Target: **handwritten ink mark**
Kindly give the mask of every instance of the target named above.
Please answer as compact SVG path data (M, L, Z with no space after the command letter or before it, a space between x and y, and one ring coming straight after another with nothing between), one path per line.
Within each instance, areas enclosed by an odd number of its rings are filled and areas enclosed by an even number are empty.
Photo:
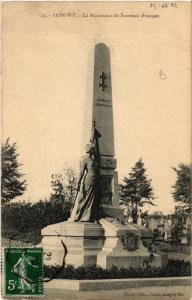
M162 70L159 70L159 75L160 79L165 80L167 77L166 73Z

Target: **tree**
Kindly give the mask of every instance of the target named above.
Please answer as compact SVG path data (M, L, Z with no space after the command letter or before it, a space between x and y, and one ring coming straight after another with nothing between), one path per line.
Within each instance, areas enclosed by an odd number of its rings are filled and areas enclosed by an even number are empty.
M129 177L124 177L123 182L124 183L119 185L120 198L125 205L131 206L132 210L132 214L133 222L137 224L138 214L138 207L142 206L146 203L151 205L155 205L153 202L154 197L153 193L153 189L151 185L151 179L148 179L146 173L145 175L146 169L144 168L144 164L141 158L134 166L129 174Z
M51 180L52 193L51 194L51 201L56 201L64 203L68 202L71 208L73 204L75 199L77 188L77 177L76 172L73 168L69 167L65 167L62 173L54 174L52 175Z
M183 164L179 164L178 168L173 168L173 169L176 173L177 176L175 185L172 186L173 190L172 194L176 202L180 202L184 205L184 209L187 211L189 211L191 206L192 196L191 184L192 174L192 166L190 165Z
M18 196L20 196L23 194L27 187L26 180L23 179L24 174L20 173L20 168L22 164L18 162L18 156L16 143L10 144L9 139L10 138L8 138L5 143L2 144L1 155L2 170L1 181L1 194L2 204L4 204L8 203L13 199Z

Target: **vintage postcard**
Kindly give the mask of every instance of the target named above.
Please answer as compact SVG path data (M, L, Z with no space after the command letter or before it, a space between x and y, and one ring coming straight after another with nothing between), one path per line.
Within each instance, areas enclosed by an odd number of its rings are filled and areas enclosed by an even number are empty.
M126 300L156 299L189 300L191 293L191 175L192 171L191 158L191 3L186 1L49 1L4 1L1 6L2 84L1 205L1 254L2 266L1 297L14 299L41 298L47 300L55 299L112 300L119 299Z

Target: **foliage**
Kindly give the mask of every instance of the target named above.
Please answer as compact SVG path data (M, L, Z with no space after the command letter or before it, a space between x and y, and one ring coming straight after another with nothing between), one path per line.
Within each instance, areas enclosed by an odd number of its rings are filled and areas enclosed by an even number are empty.
M27 187L26 180L23 179L24 174L20 173L20 168L22 164L18 162L18 156L16 143L10 144L9 139L7 139L5 143L2 144L1 153L2 170L1 181L1 194L2 204L7 203L8 203L13 199L18 196L20 196L23 194Z
M172 186L173 190L172 194L176 202L181 202L183 205L184 203L184 207L188 212L189 210L191 205L192 197L191 183L192 177L192 166L190 165L181 164L177 167L179 168L173 168L173 169L176 173L177 177L175 185Z
M159 254L161 255L166 253L169 254L173 255L175 254L176 256L179 255L184 257L179 259L181 259L185 258L190 256L191 252L191 248L190 245L184 245L176 243L172 241L173 242L166 242L155 241L153 245L154 250ZM143 243L145 247L149 247L148 246ZM176 259L175 257L174 259Z
M70 217L70 213L73 202L75 197L76 191L76 181L77 183L76 175L74 170L70 168L65 168L63 174L52 175L52 187L53 191L51 195L49 200L40 201L35 203L31 202L21 201L13 203L9 203L2 206L2 235L10 238L23 240L23 236L24 238L30 241L34 240L34 235L40 235L40 230L46 226L52 224L65 221Z
M52 175L51 182L52 191L50 199L53 203L58 202L62 203L67 202L71 208L74 202L77 189L77 177L76 172L73 168L69 167L65 167L62 173L54 174Z
M2 235L6 234L15 239L19 238L23 234L39 231L44 227L48 225L64 221L68 219L70 215L70 206L68 202L64 203L54 203L50 201L44 200L46 201L40 201L36 203L33 203L22 201L5 205L2 206Z
M142 212L140 215L141 220L141 224L142 226L146 223L147 224L149 214L148 211L144 211L146 212Z
M184 226L181 222L177 222L179 223L174 224L171 229L171 233L172 241L177 242L175 243L180 243L180 242L182 235Z
M88 279L107 279L130 278L146 278L163 277L186 276L191 276L191 266L190 262L186 262L182 260L169 260L168 264L162 268L152 267L150 269L140 268L125 268L117 269L117 267L113 266L108 271L98 266L84 267L80 266L82 267L74 268L71 264L62 269L57 276L57 278L64 279L75 279L79 280ZM51 278L53 273L55 275L60 267L56 266L49 267L44 265L44 273L45 277Z
M153 189L151 185L151 179L148 179L146 174L146 169L144 168L144 164L141 158L134 166L129 174L129 177L124 177L123 182L123 184L120 184L119 187L120 198L125 205L128 205L132 207L132 216L135 222L136 223L137 223L138 213L138 206L142 206L146 203L152 205L154 205L153 201L154 197L153 193Z

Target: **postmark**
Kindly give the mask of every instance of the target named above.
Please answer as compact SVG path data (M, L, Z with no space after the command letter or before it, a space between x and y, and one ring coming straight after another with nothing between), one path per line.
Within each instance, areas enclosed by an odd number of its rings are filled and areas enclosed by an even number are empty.
M29 247L25 248L19 247L15 247L13 248L4 248L4 296L43 296L44 291L43 288L43 248L37 248Z

